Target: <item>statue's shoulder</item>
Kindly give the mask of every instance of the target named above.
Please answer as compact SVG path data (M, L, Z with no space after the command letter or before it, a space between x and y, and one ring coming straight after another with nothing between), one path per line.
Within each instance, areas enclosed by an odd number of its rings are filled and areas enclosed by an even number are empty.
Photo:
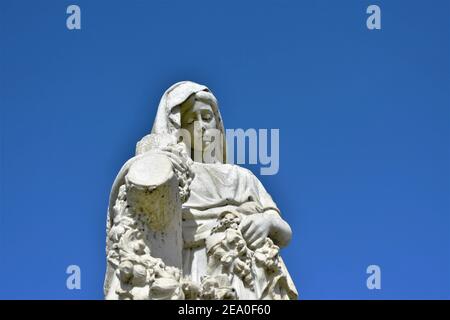
M251 171L235 164L221 163L205 163L195 162L194 161L193 166L194 171L202 171L206 170L207 171L216 173L220 173L224 175L245 175L252 174Z
M232 170L235 170L242 174L245 174L250 176L254 176L253 172L250 170L244 167L234 164L226 164L232 167Z
M226 172L230 174L234 174L240 176L251 177L251 178L255 177L252 171L248 169L243 167L236 164L221 164Z

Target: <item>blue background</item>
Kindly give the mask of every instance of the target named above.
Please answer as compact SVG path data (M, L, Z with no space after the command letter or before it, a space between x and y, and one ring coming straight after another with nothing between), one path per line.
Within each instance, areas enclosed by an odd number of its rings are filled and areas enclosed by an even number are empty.
M0 1L0 86L1 125L0 298L101 299L105 264L105 221L109 190L121 165L134 154L135 143L151 129L157 105L164 90L176 81L189 79L208 85L218 98L226 128L280 128L280 170L277 175L260 177L295 232L291 243L282 254L303 299L385 299L450 298L450 1L441 1L155 1ZM69 31L66 27L66 7L75 2L82 10L82 31ZM382 9L382 31L369 31L366 27L366 7L377 3ZM366 267L372 263L382 267L382 290L366 289ZM82 267L81 290L67 290L65 269L72 263ZM249 166L258 175L260 166Z

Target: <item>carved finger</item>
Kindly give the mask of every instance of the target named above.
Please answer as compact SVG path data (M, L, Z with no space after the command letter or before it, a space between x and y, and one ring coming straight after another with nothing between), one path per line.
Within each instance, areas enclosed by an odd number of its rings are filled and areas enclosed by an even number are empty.
M172 154L168 152L164 152L164 151L160 153L162 153L168 157L171 161L175 169L181 171L185 171L185 169L182 164L180 160L175 156Z
M243 235L246 240L248 241L252 236L256 230L256 226L253 224L252 223L248 229L247 229Z
M243 217L245 218L241 221L240 226L241 232L244 234L245 231L249 228L251 224L251 220L246 217Z
M258 240L259 239L263 238L261 233L259 232L255 232L251 235L250 236L248 240L248 243L252 244Z
M256 248L260 247L260 246L263 242L265 239L264 237L260 237L258 238L251 244L251 248L254 248L252 249Z

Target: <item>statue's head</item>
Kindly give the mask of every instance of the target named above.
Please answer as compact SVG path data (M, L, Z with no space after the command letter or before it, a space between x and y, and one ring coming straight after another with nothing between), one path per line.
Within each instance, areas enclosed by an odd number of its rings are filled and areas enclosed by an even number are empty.
M161 99L155 121L153 126L152 133L160 136L165 135L169 135L179 143L184 145L186 150L194 161L210 163L219 162L224 163L226 159L226 154L225 133L216 98L207 87L190 81L183 81L173 85L166 91Z
M212 141L211 137L218 131L217 124L213 109L216 104L214 97L210 92L200 91L191 95L186 101L182 103L180 111L181 113L181 129L184 130L184 137L187 133L191 139L184 139L185 143L190 140L190 146L188 143L187 147L194 151L202 151L208 148Z

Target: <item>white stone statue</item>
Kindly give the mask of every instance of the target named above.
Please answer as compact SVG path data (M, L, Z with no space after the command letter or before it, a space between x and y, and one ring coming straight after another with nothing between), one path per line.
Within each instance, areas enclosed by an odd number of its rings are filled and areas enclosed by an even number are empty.
M239 166L225 163L226 153L225 132L216 99L207 87L193 82L185 81L174 84L164 94L159 105L152 132L137 143L136 156L126 162L115 179L110 196L107 223L107 267L104 288L105 299L297 299L297 291L279 253L279 248L287 245L291 237L291 230L288 224L282 219L278 208L259 180L250 171ZM216 146L212 153L211 145L214 141ZM219 137L213 132L219 132Z

